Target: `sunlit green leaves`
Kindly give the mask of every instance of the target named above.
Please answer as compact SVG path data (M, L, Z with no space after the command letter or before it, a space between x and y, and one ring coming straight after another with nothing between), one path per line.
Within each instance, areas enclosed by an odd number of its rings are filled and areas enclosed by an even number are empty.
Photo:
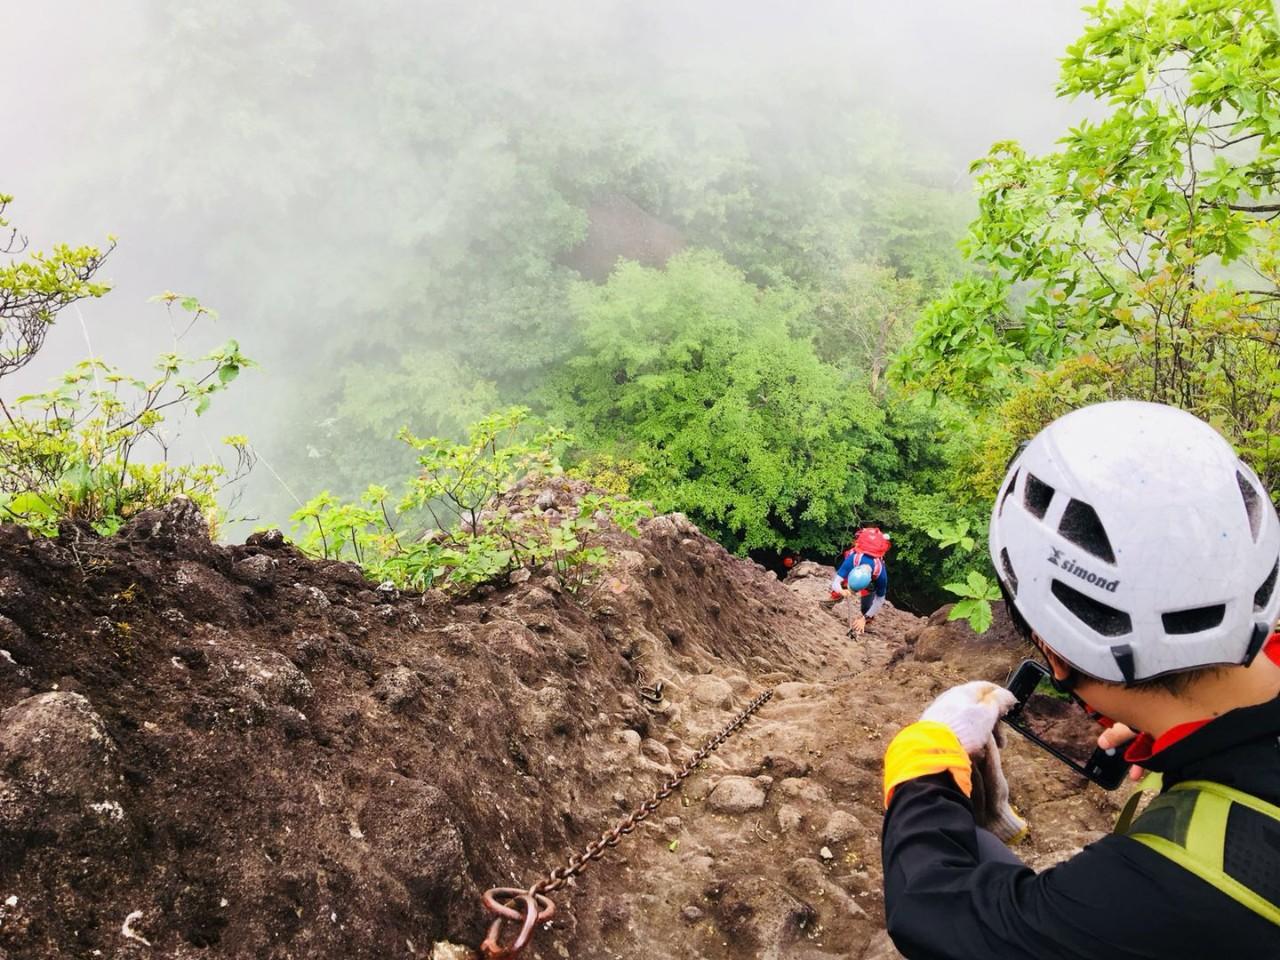
M1260 429L1275 432L1280 386L1280 287L1273 267L1280 199L1280 38L1267 0L1127 0L1095 7L1083 37L1070 47L1062 65L1060 94L1092 96L1108 104L1108 113L1070 129L1054 153L1030 157L1017 144L1000 143L976 167L980 215L970 228L964 251L977 270L925 311L913 346L895 369L904 380L984 406L1012 401L1036 371L1097 369L1069 365L1092 356L1110 372L1109 394L1176 404L1206 418L1255 457L1255 465L1273 489L1280 478L1280 453L1257 442ZM1089 403L1091 399L1068 377L1058 377L1060 395Z
M958 546L962 551L969 552L975 548L977 540L970 533L971 525L969 519L961 518L953 522L939 524L928 529L927 534L937 541L939 548L946 549Z
M72 247L64 243L55 244L49 252L25 252L26 241L14 231L8 236L0 236L0 254L24 255L0 264L0 377L21 368L40 350L48 331L62 310L80 300L102 296L110 289L109 285L96 279L97 273L116 244L112 239L105 250L90 246ZM13 196L0 193L0 230L9 225L3 214Z
M978 571L970 571L964 582L946 584L945 589L961 598L953 607L948 616L949 621L964 619L968 621L973 630L980 634L985 633L993 621L991 602L1001 599L1001 593L998 586Z

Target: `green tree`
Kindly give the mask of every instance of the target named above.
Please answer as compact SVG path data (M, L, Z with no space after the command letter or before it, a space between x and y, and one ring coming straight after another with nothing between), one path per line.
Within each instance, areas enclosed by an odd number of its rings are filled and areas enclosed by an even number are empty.
M580 285L574 299L584 349L557 381L552 407L587 447L639 462L646 468L631 484L636 495L652 499L659 509L681 509L732 548L832 549L869 499L878 479L892 470L898 456L885 432L885 415L865 387L851 387L816 356L810 343L790 336L788 328L811 308L807 300L789 285L760 291L717 255L695 251L674 258L664 271L623 264L604 287Z
M1280 45L1268 0L1129 0L1095 6L1083 37L1068 48L1058 89L1062 96L1092 96L1108 105L1107 116L1070 129L1056 152L1034 157L1012 142L999 143L977 166L980 210L963 247L977 270L926 311L898 370L915 383L984 405L998 404L1026 389L1029 373L1053 369L1057 391L1075 403L1120 395L1176 404L1206 418L1233 439L1275 490L1280 473L1280 334L1280 201ZM1048 415L1053 405L1023 403L1023 414L1039 406Z
M866 372L872 392L880 392L883 387L882 376L887 364L911 339L922 298L922 284L912 277L901 277L891 267L856 262L846 265L836 277L815 295L813 312L805 316L806 323L798 324L796 333L812 337L818 355L823 361L842 368Z

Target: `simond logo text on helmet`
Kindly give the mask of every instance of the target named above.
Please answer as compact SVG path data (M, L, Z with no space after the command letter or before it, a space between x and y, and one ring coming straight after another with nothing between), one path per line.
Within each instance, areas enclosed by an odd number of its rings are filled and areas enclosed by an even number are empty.
M1064 557L1062 551L1057 548L1051 547L1052 554L1048 558L1049 562L1087 582L1114 593L1118 587L1119 579L1108 580L1076 564L1072 559Z

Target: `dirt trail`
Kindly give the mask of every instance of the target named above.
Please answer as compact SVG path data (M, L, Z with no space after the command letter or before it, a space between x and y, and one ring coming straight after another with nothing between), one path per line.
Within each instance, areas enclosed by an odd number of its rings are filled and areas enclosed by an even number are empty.
M556 897L561 913L525 956L591 958L893 957L882 931L878 842L880 757L887 739L949 683L1002 672L1017 653L1006 632L978 643L965 629L886 609L860 641L847 640L841 613L819 606L830 570L802 563L783 584L757 565L730 556L679 515L653 518L638 540L610 533L611 569L591 595L568 596L545 571L519 572L510 585L458 602L373 589L349 565L308 561L275 535L257 535L239 548L210 545L197 514L182 504L140 518L110 541L71 531L56 541L33 541L13 527L0 527L0 957L430 957L437 942L477 944L486 924L477 897L489 885L526 885L613 824L762 689L776 696L645 825ZM1015 802L1032 823L1023 857L1039 866L1077 848L1104 829L1115 803L1019 743L1006 758ZM581 486L561 480L517 496L516 509L567 509ZM662 703L646 703L637 686L664 681Z
M946 610L927 621L888 606L860 640L846 640L843 607L806 619L800 629L822 645L824 653L806 680L777 682L774 699L719 755L703 776L693 779L677 817L650 831L648 848L629 857L620 879L597 877L599 883L625 891L616 912L628 920L626 929L601 937L617 957L639 956L632 944L655 943L663 956L686 958L783 957L807 960L842 957L882 960L898 956L884 932L879 849L881 757L889 738L950 684L981 677L1001 680L1024 653L1003 616L990 639L979 639L963 625L945 623ZM1031 835L1018 846L1019 855L1033 866L1044 868L1105 833L1119 808L1115 798L1091 787L1020 740L1011 739L1004 754L1014 803L1030 822ZM806 563L793 570L786 586L806 611L821 611L832 569ZM699 731L728 714L702 708L696 726ZM726 804L718 796L727 781L744 799ZM670 927L677 919L686 929L673 938Z

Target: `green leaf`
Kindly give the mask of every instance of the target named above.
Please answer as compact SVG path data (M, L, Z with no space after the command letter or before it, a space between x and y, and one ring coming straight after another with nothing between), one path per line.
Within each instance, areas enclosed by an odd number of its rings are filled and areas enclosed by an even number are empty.
M989 602L985 600L976 601L976 606L969 618L970 625L977 634L985 634L992 624L993 618L993 612Z

